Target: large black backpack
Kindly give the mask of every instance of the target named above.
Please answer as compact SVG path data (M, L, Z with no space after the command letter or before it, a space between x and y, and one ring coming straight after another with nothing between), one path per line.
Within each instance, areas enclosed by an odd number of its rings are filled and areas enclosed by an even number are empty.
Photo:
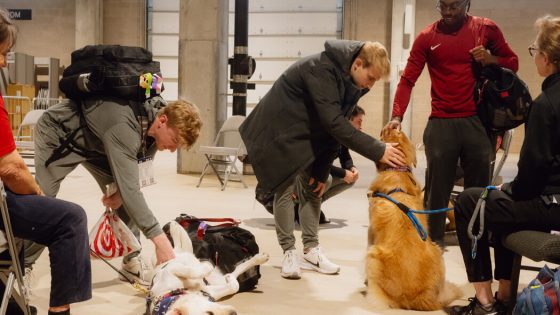
M110 96L135 101L145 101L146 97L146 90L139 85L140 76L147 73L156 74L161 77L160 62L152 60L152 53L145 48L115 45L89 45L71 53L71 64L63 71L63 77L59 83L60 90L65 93L68 98L75 99L82 99L92 95L99 95ZM156 89L151 89L149 97L157 95Z
M477 107L477 112L483 124L491 131L502 132L516 127L526 122L531 104L532 104L532 99L527 86L515 73L508 69L497 66L487 66L482 68L480 77L476 84L474 96Z
M230 218L198 218L185 214L181 214L176 220L187 232L192 242L194 254L197 258L210 261L224 274L230 273L234 271L236 266L260 252L254 236L251 232L238 226L239 222ZM240 286L240 291L249 291L255 288L261 275L259 265L251 268L237 278ZM173 244L169 231L169 224L166 224L163 229L167 236Z

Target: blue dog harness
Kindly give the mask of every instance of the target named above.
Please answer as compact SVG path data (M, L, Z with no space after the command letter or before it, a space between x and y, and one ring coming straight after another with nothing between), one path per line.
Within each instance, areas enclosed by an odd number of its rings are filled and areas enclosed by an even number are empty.
M449 211L453 209L453 207L437 209L435 210L415 210L410 208L406 205L390 197L389 195L398 192L407 193L400 188L396 188L385 194L377 192L368 192L368 197L379 197L384 198L394 203L411 221L416 230L423 241L427 240L427 234L423 226L418 220L414 214L414 213L423 214L428 214L439 213Z

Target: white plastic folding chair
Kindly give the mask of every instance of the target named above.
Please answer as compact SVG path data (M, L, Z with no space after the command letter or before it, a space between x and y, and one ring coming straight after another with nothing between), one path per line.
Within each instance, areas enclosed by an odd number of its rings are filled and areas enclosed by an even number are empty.
M4 234L7 242L7 246L9 257L5 257L5 253L1 253L2 258L0 258L0 280L5 284L5 289L0 306L0 315L5 315L10 297L13 297L22 310L24 315L28 315L31 314L28 302L25 297L25 291L23 279L23 273L19 255L21 248L21 241L18 245L14 236L7 206L5 189L2 181L0 181L0 210L4 226L4 230L0 232ZM18 291L14 291L14 286L17 282Z
M236 180L241 182L246 189L247 187L243 179L243 175L238 169L236 165L239 157L246 155L246 150L238 130L245 118L244 116L234 115L226 120L219 131L212 146L201 146L197 151L206 157L207 161L199 179L197 187L199 187L209 167L214 171L220 182L222 192L225 188L229 180Z
M28 112L24 117L15 135L14 136L17 148L20 154L24 160L27 166L31 168L33 174L34 162L34 147L33 136L34 128L37 123L39 119L46 110L40 109L36 109Z
M42 109L36 109L28 112L24 117L14 137L16 141L33 141L33 130L39 119L43 114L46 111Z

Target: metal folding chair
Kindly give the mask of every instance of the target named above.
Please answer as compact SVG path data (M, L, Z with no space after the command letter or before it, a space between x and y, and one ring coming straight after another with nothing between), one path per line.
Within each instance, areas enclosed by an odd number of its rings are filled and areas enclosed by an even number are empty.
M214 171L220 182L222 192L225 188L229 180L236 180L241 182L246 189L247 187L243 179L243 175L236 166L239 156L246 155L246 150L238 129L246 117L235 115L227 119L219 131L212 146L201 146L197 151L206 157L207 161L199 179L197 187L199 187L209 167Z
M13 297L14 299L22 310L24 315L29 315L31 314L28 302L25 297L25 290L23 280L23 273L19 255L21 251L14 236L8 211L4 186L2 181L0 181L0 210L4 227L4 231L8 246L9 258L0 259L0 280L5 284L5 289L0 307L0 315L5 315L10 298ZM14 290L14 286L17 282L18 290Z

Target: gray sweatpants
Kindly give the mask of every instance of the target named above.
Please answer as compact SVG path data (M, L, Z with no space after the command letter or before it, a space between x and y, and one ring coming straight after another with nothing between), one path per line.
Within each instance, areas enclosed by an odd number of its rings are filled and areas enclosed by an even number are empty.
M46 131L45 133L36 133L34 138L35 146L35 160L36 180L45 195L51 197L56 197L59 191L62 180L80 164L84 166L92 175L104 193L106 189L105 185L109 184L115 181L112 176L108 165L105 159L87 158L73 152L60 159L53 162L46 168L45 163L50 157L54 149L53 145L49 145L52 140ZM40 256L45 247L32 241L24 240L25 256L24 262L26 267L31 267ZM140 230L128 215L123 206L116 210L119 217L131 230L139 240L140 235ZM125 261L139 254L139 252L135 252L126 257Z
M294 230L295 226L294 217L294 201L291 194L296 193L299 204L299 219L302 232L302 238L304 249L315 247L319 245L318 235L319 219L322 198L313 193L313 187L309 185L310 173L310 169L303 171L296 176L294 183L283 190L276 193L274 197L274 215L276 226L276 230L278 241L284 251L290 250L295 248L295 243ZM328 189L331 183L330 180L326 184Z

